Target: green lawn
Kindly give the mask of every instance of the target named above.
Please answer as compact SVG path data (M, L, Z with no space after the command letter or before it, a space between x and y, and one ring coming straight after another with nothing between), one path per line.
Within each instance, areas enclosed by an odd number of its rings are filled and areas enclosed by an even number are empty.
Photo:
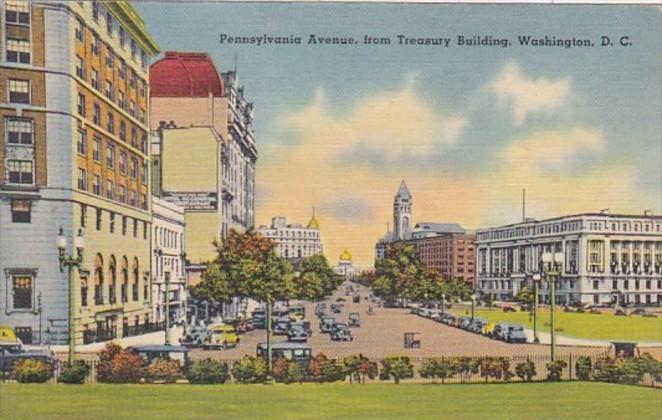
M580 338L608 340L622 340L662 342L662 317L656 318L644 318L640 316L615 316L610 313L597 314L581 313L566 313L557 308L555 321L558 334ZM500 309L487 310L482 308L475 311L475 317L486 318L491 321L511 321L525 325L533 329L533 322L528 312L504 312ZM538 328L542 331L549 332L549 325L545 326L549 321L550 311L542 308L539 312ZM470 315L470 308L455 307L450 312L461 315Z
M15 420L45 418L73 419L82 418L105 419L151 418L298 419L496 419L639 419L659 419L662 412L662 391L640 387L598 383L569 382L562 383L508 384L475 385L385 384L351 385L347 384L261 385L232 385L210 386L180 385L99 385L72 386L47 384L41 385L0 384L0 418Z

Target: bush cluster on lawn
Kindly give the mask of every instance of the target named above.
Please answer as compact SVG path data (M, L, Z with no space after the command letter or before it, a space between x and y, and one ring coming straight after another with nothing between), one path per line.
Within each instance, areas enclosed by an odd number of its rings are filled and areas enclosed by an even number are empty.
M180 366L179 361L167 359L157 359L150 364L145 371L145 379L149 382L155 382L174 383L182 377L181 367Z
M516 375L523 381L530 382L536 374L536 369L535 365L532 361L528 360L525 362L523 362L516 365L515 370Z
M100 359L97 370L99 382L110 383L138 383L145 375L145 368L143 359L141 357L127 349L123 349L118 345L114 343L109 343L104 350L101 351L99 357Z
M434 383L436 378L440 378L442 383L443 384L447 378L450 378L460 372L461 366L459 362L445 359L425 359L419 369L419 373L422 378L431 378Z
M643 381L644 375L648 374L651 380L653 385L662 380L662 362L657 360L647 353L642 356L635 358L615 358L607 357L597 360L592 371L590 372L590 376L597 381L627 384L636 384Z
M343 373L342 366L338 365L336 361L327 357L322 352L311 359L308 369L309 378L313 381L318 382L334 382L343 379Z
M268 369L266 361L264 359L251 356L246 356L239 361L234 363L232 370L232 377L238 382L244 384L263 382L266 378Z
M414 373L413 365L412 365L408 356L392 356L381 360L382 368L379 377L382 380L388 380L392 378L395 384L399 384L402 379L408 379L413 377Z
M284 358L280 358L274 363L273 372L273 377L278 382L282 382L287 384L296 382L300 383L303 382L306 376L306 371L302 365L295 361L290 361Z
M343 370L344 376L349 378L351 384L354 380L360 383L365 383L366 377L370 379L376 379L378 372L378 367L376 362L371 361L366 357L361 354L357 355L353 355L343 358Z
M548 372L547 380L551 381L560 381L563 370L569 365L563 360L557 359L546 364Z
M508 381L513 377L513 373L510 370L510 363L508 359L504 357L485 357L479 360L480 374L485 380L485 384L491 379Z
M591 376L592 364L591 359L586 356L580 356L577 360L575 364L575 369L577 378L584 381L589 380Z
M14 363L12 371L12 377L16 379L20 383L42 383L47 381L52 377L53 369L50 364L40 360L34 359L22 359L24 360L19 360Z
M87 376L89 372L89 367L84 361L80 360L76 360L73 364L65 364L58 378L58 382L68 384L82 384Z
M223 384L230 379L229 367L226 363L209 359L205 359L193 363L189 368L186 374L189 383L194 384Z

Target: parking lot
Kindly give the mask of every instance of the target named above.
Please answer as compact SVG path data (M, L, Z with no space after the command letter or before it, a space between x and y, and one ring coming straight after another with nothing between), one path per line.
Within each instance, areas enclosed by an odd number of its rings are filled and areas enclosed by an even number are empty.
M359 328L352 328L353 341L337 342L331 340L329 334L320 333L318 318L314 314L314 303L306 303L306 319L310 321L313 334L306 344L312 348L313 354L323 353L332 358L336 358L359 353L371 358L380 358L392 355L407 355L414 357L467 356L522 356L540 354L549 354L549 347L545 345L523 344L510 344L488 338L411 314L408 309L388 308L380 308L372 304L375 315L367 315L369 303L365 298L368 293L364 288L361 293L361 303L351 303L351 296L345 297L342 289L327 301L327 314L335 317L337 322L347 322L350 312L359 312L364 325ZM241 341L237 347L225 350L193 350L191 354L192 360L210 357L217 359L237 359L247 354L254 355L258 343L266 341L266 330L255 330L241 335ZM604 348L558 346L558 354L599 354L605 352ZM404 349L404 332L420 332L421 348ZM346 299L340 314L330 314L329 307L339 296ZM287 340L285 336L274 336L274 342Z

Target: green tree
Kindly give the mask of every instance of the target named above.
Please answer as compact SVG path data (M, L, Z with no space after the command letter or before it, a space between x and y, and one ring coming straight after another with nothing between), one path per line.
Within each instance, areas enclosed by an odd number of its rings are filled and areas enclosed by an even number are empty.
M406 356L397 356L393 357L387 357L381 361L383 366L380 378L385 379L393 378L395 384L399 384L402 379L412 378L414 373L413 366L410 361L410 358Z
M521 288L517 295L515 296L515 300L523 305L529 306L533 304L535 296L534 295L534 291L525 286Z
M516 375L523 381L530 382L536 374L536 369L535 364L530 360L525 361L527 362L523 362L516 365L515 370Z
M590 357L586 356L580 356L577 360L575 364L575 369L577 377L580 380L586 381L590 379L592 368L592 363Z
M326 257L320 254L316 254L305 258L302 260L299 271L294 279L295 296L300 299L311 301L315 301L320 300L331 294L339 286L341 278L333 272L327 261Z
M422 266L419 259L414 245L402 242L397 242L386 247L385 258L377 260L375 264L375 274L376 278L373 284L373 290L376 295L387 298L400 297L404 297L408 284L419 276L422 269Z
M463 357L457 362L458 366L457 368L460 374L460 378L462 383L470 381L473 374L477 374L479 371L480 365L478 361L474 359L467 357Z
M443 359L437 363L437 376L441 379L442 383L445 383L445 379L453 377L458 371L458 367L456 363L450 360Z

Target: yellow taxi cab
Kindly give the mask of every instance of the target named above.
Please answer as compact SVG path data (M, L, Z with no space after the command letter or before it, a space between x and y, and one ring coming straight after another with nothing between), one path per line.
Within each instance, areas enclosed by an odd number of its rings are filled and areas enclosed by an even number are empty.
M223 348L223 349L236 346L240 340L235 328L231 325L214 325L209 328L209 333L205 339L203 346L204 349Z
M488 322L488 324L483 328L482 333L482 334L490 337L494 329L497 324L494 322Z

